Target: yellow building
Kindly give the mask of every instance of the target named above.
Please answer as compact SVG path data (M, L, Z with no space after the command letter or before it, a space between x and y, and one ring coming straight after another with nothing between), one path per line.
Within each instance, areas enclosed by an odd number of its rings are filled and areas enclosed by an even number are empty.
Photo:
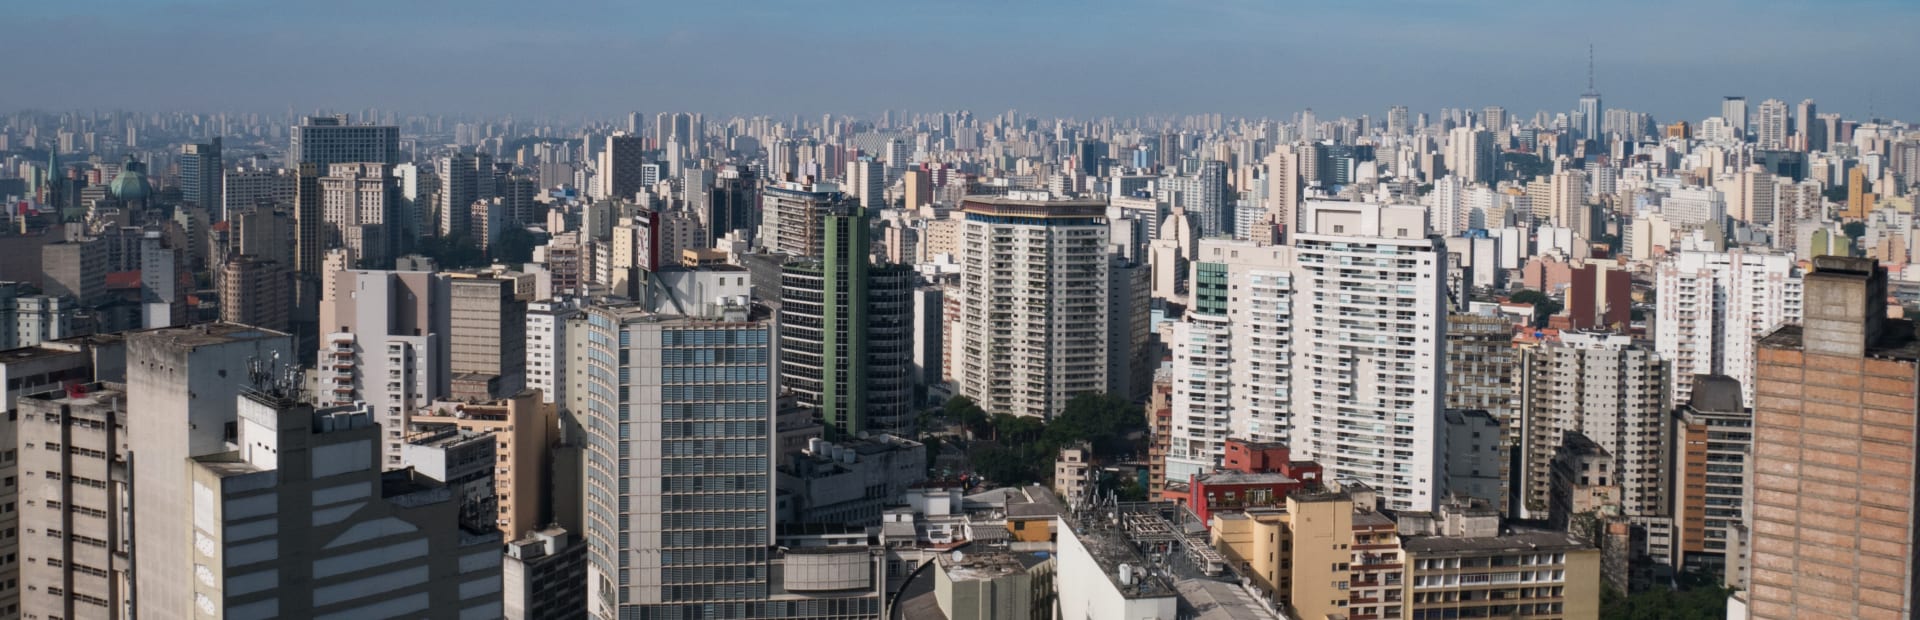
M1276 507L1215 514L1211 523L1213 545L1264 593L1283 603L1291 617L1306 620L1377 620L1459 618L1594 618L1599 614L1600 551L1561 532L1502 528L1498 511L1481 501L1448 501L1436 512L1383 513L1377 510L1377 496L1369 489L1355 486L1339 492L1303 492L1290 495L1283 509Z
M411 422L425 426L454 426L462 430L495 434L497 465L494 478L498 507L498 527L508 539L517 539L527 532L545 527L551 516L546 510L547 494L545 469L551 458L550 436L557 423L554 406L542 402L540 391L528 389L510 398L489 402L435 402L429 410L415 415Z
M1875 194L1867 191L1866 168L1862 166L1856 166L1848 171L1847 188L1848 192L1847 207L1843 214L1844 219L1864 219L1872 210L1877 198Z

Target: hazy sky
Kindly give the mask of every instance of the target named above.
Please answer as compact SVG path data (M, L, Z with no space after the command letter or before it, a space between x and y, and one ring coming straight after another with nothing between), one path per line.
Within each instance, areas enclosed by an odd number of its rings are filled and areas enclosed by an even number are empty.
M1392 103L1423 111L1500 104L1519 114L1571 110L1584 87L1587 44L1594 44L1605 104L1694 121L1717 113L1721 95L1818 101L1823 111L1865 115L1920 120L1920 3L1913 0L1533 0L1359 0L1308 4L1292 0L1110 0L1083 2L988 0L571 1L497 0L57 0L11 3L3 26L12 61L0 64L0 109L85 107L172 110L396 109L400 111L610 117L629 111L704 111L710 115L820 113L874 115L883 109L1005 111L1079 117L1210 112L1279 117L1310 106L1323 118L1364 113L1380 118Z

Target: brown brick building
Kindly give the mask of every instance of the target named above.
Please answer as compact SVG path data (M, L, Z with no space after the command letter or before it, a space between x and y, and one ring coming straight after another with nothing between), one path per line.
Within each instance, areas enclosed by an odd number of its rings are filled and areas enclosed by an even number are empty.
M1876 260L1820 256L1805 280L1805 324L1779 328L1759 341L1754 436L1754 477L1750 598L1752 618L1909 618L1914 613L1915 573L1916 383L1920 381L1920 347L1911 321L1886 319L1887 276Z

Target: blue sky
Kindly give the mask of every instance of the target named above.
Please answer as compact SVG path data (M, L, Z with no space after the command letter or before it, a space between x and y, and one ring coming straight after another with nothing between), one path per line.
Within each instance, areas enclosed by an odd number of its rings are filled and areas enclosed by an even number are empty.
M1827 111L1920 119L1920 0L1751 1L1381 0L1316 4L1278 0L1108 0L1104 2L789 0L777 2L338 0L299 2L216 0L62 0L9 6L6 40L15 61L0 64L0 108L122 107L147 110L399 109L403 111L609 117L628 111L689 110L712 114L876 114L883 109L1003 111L1010 108L1051 116L1087 117L1218 112L1229 115L1282 116L1310 106L1322 117L1383 113L1387 105L1404 104L1418 111L1500 104L1519 114L1569 110L1584 87L1587 44L1596 47L1598 83L1608 105L1694 120L1715 114L1721 95L1817 101Z

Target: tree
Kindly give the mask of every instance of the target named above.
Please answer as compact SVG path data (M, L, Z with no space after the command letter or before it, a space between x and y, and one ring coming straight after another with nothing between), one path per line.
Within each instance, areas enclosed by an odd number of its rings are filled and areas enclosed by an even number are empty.
M986 413L974 401L964 396L954 396L947 401L943 407L944 414L949 421L957 423L974 432L975 436L984 436L992 434L994 430Z
M535 234L523 228L509 228L501 233L500 238L488 249L493 261L510 265L517 265L530 261L535 247L542 242Z
M1864 236L1867 227L1864 222L1856 221L1843 223L1842 229L1845 235L1852 240L1852 246L1856 248L1860 247L1860 239Z
M1534 311L1533 327L1539 328L1547 325L1550 317L1558 314L1562 310L1563 305L1541 291L1528 289L1516 292L1509 297L1510 301L1516 303L1528 303L1533 305Z
M1060 447L1079 441L1088 442L1096 458L1117 458L1134 451L1130 436L1135 432L1147 429L1142 408L1122 398L1107 394L1084 394L1071 399L1062 412L1046 425L1043 443L1055 451Z

